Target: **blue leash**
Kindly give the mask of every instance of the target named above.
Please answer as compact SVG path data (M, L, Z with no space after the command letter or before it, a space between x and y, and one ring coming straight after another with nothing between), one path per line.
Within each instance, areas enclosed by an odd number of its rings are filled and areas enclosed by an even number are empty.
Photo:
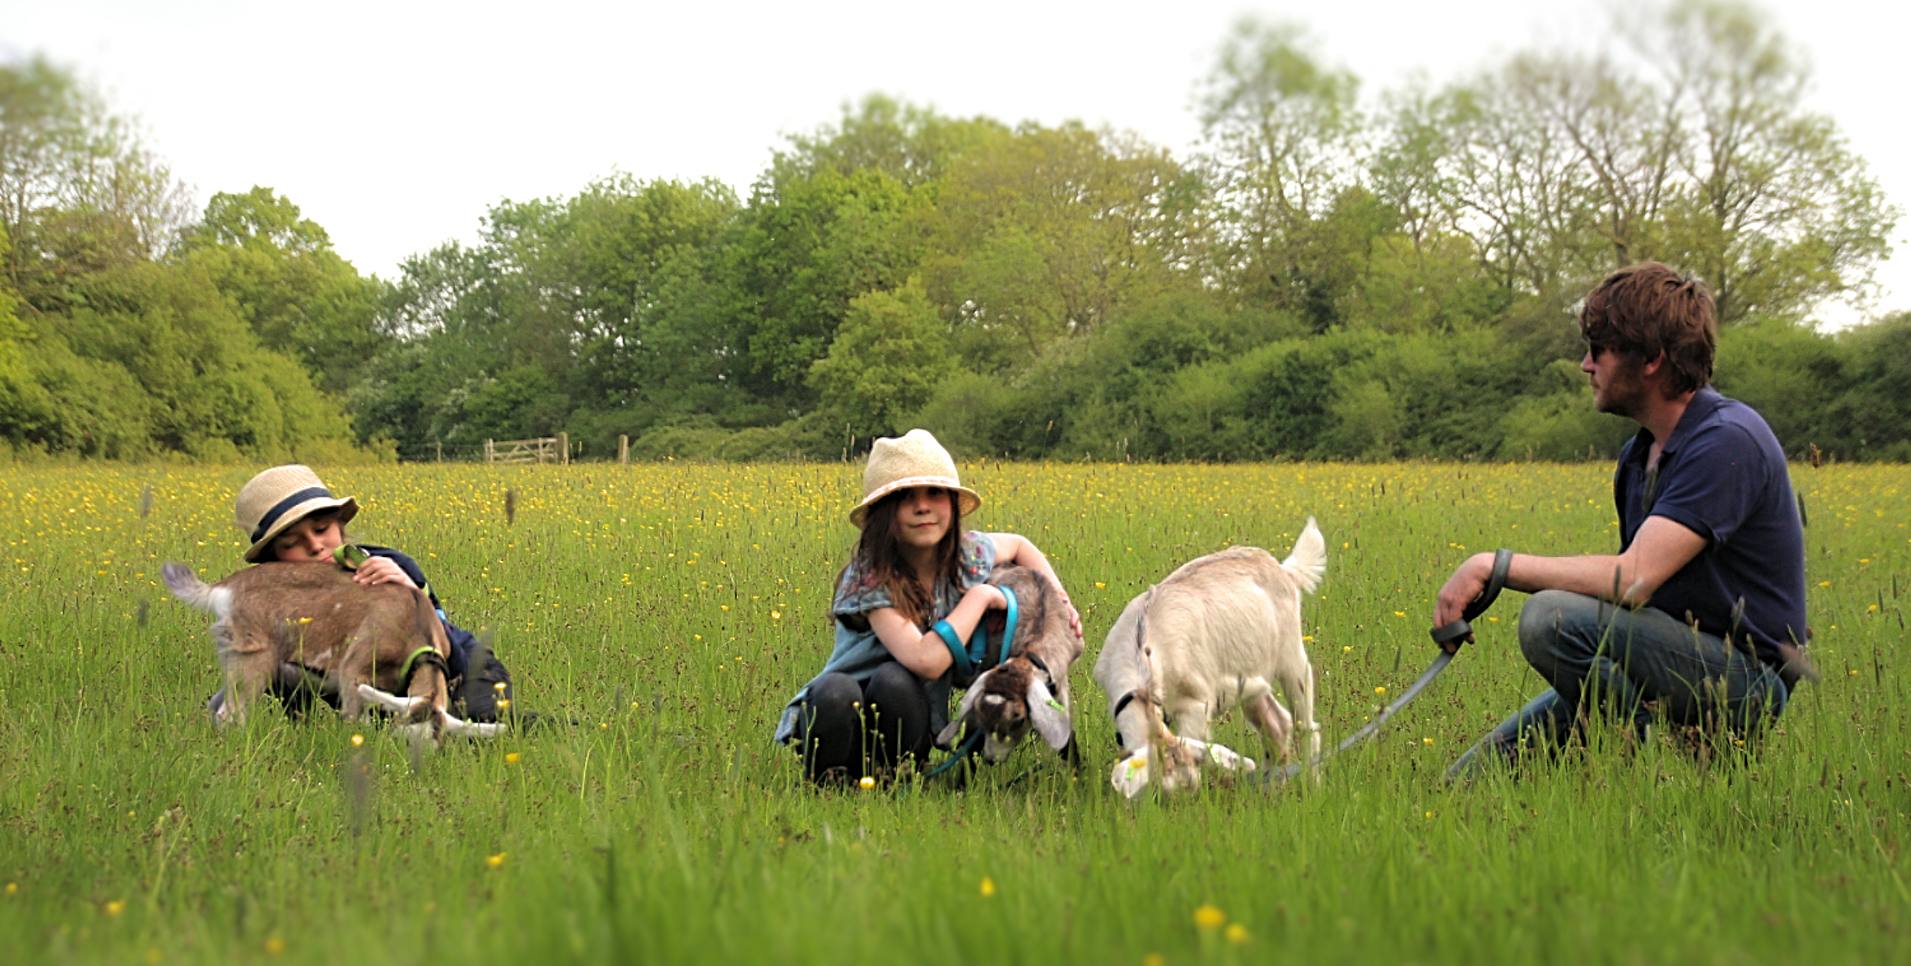
M973 678L979 669L986 670L985 663L988 657L988 635L979 621L970 640L965 646L947 620L936 621L932 628L944 642L951 654L953 667L959 676ZM1007 658L1014 639L1019 619L1019 604L1013 591L1005 587L997 587L1006 600L1006 616L1001 649L991 667L998 665Z
M969 642L965 645L946 621L937 621L932 628L950 649L954 669L964 676L973 676L988 658L988 636L979 622ZM999 650L991 667L998 666L1009 656L1019 621L1019 604L1013 591L1005 587L997 587L1006 600L1005 625ZM978 729L968 735L960 745L952 751L950 758L925 775L925 779L936 777L972 754L984 733Z

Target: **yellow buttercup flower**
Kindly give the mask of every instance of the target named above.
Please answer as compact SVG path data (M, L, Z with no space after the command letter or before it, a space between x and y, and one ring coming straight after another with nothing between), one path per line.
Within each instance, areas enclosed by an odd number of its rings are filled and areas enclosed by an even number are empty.
M1211 929L1218 928L1228 920L1226 914L1215 906L1205 903L1194 911L1193 918L1197 927L1204 929Z
M487 866L492 869L499 869L504 865L507 853L502 852L487 857L486 862Z
M991 877L986 876L980 881L979 891L981 896L985 898L992 898L996 893L996 887Z
M1245 927L1239 923L1228 925L1224 933L1228 941L1236 945L1243 945L1251 939L1251 935Z

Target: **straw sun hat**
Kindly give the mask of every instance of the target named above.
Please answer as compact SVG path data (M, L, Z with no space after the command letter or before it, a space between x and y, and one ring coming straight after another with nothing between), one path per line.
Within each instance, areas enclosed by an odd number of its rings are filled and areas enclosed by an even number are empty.
M977 493L961 485L953 459L928 431L915 428L899 438L879 438L874 442L863 476L864 499L849 514L850 522L860 528L870 507L890 493L910 487L941 487L957 494L961 513L966 516L979 508L981 500Z
M253 543L243 556L247 562L256 562L277 535L315 512L338 509L340 523L351 521L360 508L353 497L335 498L313 471L302 465L285 465L259 472L242 488L237 496L235 525L247 532Z

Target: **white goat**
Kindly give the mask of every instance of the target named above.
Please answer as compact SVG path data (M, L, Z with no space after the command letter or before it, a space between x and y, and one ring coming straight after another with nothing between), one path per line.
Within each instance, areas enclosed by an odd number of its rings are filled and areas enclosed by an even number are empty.
M1310 762L1319 757L1320 737L1314 715L1314 675L1302 641L1301 598L1319 585L1326 567L1325 543L1311 516L1285 562L1258 548L1236 547L1193 560L1129 603L1109 633L1093 674L1108 695L1123 755L1110 780L1131 799L1147 785L1152 770L1167 791L1198 786L1201 760L1229 768L1255 768L1254 762L1208 741L1211 718L1238 703L1273 753L1289 756L1295 719L1273 696L1272 682L1278 682L1308 738L1305 753Z

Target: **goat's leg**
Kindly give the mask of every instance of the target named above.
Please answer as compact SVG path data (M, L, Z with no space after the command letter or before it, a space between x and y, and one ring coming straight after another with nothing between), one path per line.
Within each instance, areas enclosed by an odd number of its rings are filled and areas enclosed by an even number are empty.
M1245 709L1247 717L1257 730L1261 733L1270 757L1286 762L1292 755L1291 735L1293 719L1285 707L1270 693L1248 703Z
M1183 788L1192 789L1198 787L1200 780L1199 764L1207 755L1210 724L1209 703L1198 698L1188 698L1176 702L1170 712L1175 723L1175 732L1169 735L1164 723L1162 733L1168 737L1159 743L1159 774L1163 789L1172 792Z
M360 690L360 685L376 686L373 664L376 652L370 635L361 630L348 639L344 648L344 656L337 666L337 673L340 681L341 715L348 720L360 720L365 714L365 699Z
M276 650L269 640L261 640L252 635L238 633L223 623L213 628L218 653L226 680L226 697L215 718L221 724L234 725L243 723L250 706L266 689L276 673L279 662Z
M1318 723L1315 719L1315 677L1311 664L1303 663L1298 667L1280 677L1283 692L1294 705L1293 725L1306 739L1302 753L1308 765L1309 774L1318 782L1321 741Z

